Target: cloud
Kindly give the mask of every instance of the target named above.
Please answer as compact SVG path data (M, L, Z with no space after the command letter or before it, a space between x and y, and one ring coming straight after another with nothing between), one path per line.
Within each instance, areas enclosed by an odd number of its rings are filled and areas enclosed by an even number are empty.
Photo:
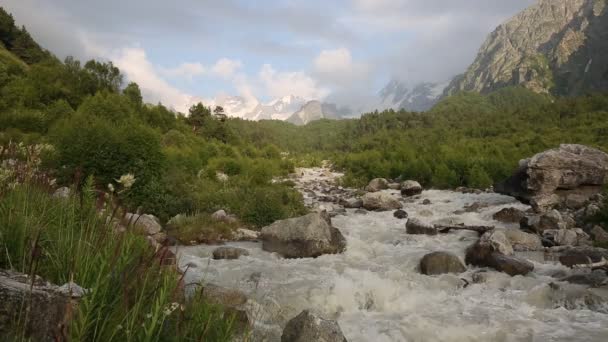
M322 99L330 93L327 89L321 88L315 80L305 73L301 71L279 72L274 69L270 64L264 64L259 72L258 76L266 94L274 98L292 95L299 96L308 99Z
M191 80L196 76L199 76L205 74L207 70L201 63L184 63L174 68L170 68L162 69L161 72L164 75L170 77L183 78Z
M326 83L332 86L345 87L352 87L353 83L362 82L367 82L369 77L368 73L369 69L367 65L353 61L351 53L349 49L343 47L340 48L321 51L315 59L313 63L313 71L315 75L321 82Z
M222 58L215 63L215 65L210 70L216 75L223 78L228 79L234 76L237 71L243 66L242 62L237 60L233 60L226 58Z
M201 100L172 86L161 77L157 69L148 59L145 51L140 48L124 48L113 54L110 58L114 63L125 74L129 81L138 83L147 102L162 102L171 106L176 110L185 113L191 105Z

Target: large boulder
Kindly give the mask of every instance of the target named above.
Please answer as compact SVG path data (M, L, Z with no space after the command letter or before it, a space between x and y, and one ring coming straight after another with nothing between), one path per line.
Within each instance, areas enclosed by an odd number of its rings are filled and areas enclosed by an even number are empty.
M317 257L324 254L335 254L343 252L346 247L346 243L345 239L339 230L331 225L331 221L326 212L320 213L313 213L300 217L278 221L262 229L260 237L263 242L263 250L271 252L275 252L287 258L298 258Z
M347 342L337 322L331 320L327 320L313 314L306 310L289 321L285 327L281 338L281 342Z
M581 145L567 144L538 154L529 159L521 161L519 167L509 179L495 185L495 191L502 194L513 196L526 203L530 203L537 212L543 212L558 205L568 205L568 203L580 203L602 191L602 185L608 181L608 154L596 149Z
M407 180L401 184L401 194L405 196L414 196L419 194L422 193L423 189L419 182L411 180Z
M551 230L556 229L561 230L575 227L574 224L570 219L566 219L559 211L555 210L551 210L543 214L526 216L520 221L520 227L523 229L532 231L542 235L545 230Z
M467 270L464 265L456 255L446 252L434 252L424 256L420 262L420 273L427 275L437 275L447 273L461 273Z
M398 198L388 193L384 192L377 192L375 193L368 193L363 196L362 199L363 208L373 211L375 210L380 211L386 211L391 210L402 209L403 207Z
M507 229L503 231L503 232L511 244L514 251L533 251L542 250L543 246L540 236L524 232L518 229Z
M534 268L533 264L525 260L513 256L513 247L503 231L494 230L486 233L474 244L467 249L465 259L466 264L482 267L490 267L513 276L518 275L524 275L532 271Z
M406 224L406 233L416 235L437 235L438 231L434 225L424 222L416 218L409 218Z
M133 225L136 229L142 230L146 235L154 235L159 233L162 231L162 227L158 218L153 215L147 214L138 215L138 214L127 213L125 216L126 223L129 225Z
M590 244L590 237L583 230L579 228L573 229L561 229L545 230L543 233L543 238L553 242L556 246L584 246Z
M31 276L14 272L0 270L0 339L7 341L12 340L9 335L16 332L15 322L21 321L24 327L23 331L27 340L38 341L54 341L62 336L61 326L67 324L68 312L72 310L70 297L69 293L65 293L59 287L49 284L38 277L32 282Z
M388 189L389 185L389 183L386 179L382 178L376 178L369 182L369 184L365 187L365 191L372 192L377 192L383 190Z

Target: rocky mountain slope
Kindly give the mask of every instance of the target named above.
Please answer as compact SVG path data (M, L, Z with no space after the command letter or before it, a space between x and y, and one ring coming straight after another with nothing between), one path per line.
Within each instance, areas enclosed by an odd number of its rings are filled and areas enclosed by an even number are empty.
M298 125L305 125L313 121L323 119L339 119L345 116L349 115L349 111L343 108L339 108L334 104L324 103L315 100L307 102L302 108L287 119L286 121Z
M445 88L449 84L445 83L438 83L424 82L417 85L410 89L405 83L394 79L389 82L379 93L381 100L378 110L393 109L404 109L410 111L415 111L419 112L428 110L438 102Z
M455 78L445 91L445 96L460 91L471 91L487 93L502 87L520 85L539 93L552 93L558 95L576 95L589 91L608 90L608 0L541 0L500 26L490 35L482 46L476 59L464 74Z

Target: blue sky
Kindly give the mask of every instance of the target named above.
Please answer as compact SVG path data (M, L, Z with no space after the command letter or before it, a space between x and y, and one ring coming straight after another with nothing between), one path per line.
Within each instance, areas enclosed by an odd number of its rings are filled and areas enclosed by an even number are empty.
M3 0L2 5L14 14L16 21L27 26L37 40L60 57L72 55L82 59L92 58L109 59L119 66L128 79L140 83L147 101L154 102L160 101L181 110L194 100L212 101L219 95L238 95L263 101L291 94L311 99L317 98L344 104L362 104L375 101L375 94L393 77L412 84L425 81L442 82L463 71L473 59L483 40L498 24L532 4L534 0L295 0L221 0L217 1L205 0Z

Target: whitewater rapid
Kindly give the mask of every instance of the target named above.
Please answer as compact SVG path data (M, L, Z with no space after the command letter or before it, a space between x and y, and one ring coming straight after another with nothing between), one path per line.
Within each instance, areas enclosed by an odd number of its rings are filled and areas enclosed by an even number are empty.
M437 236L408 235L405 231L405 221L393 217L393 212L369 212L365 215L348 208L347 214L334 217L332 221L347 239L347 251L339 255L325 255L315 259L284 259L261 249L261 243L240 242L227 244L247 249L251 255L235 260L212 260L211 253L218 246L179 247L178 252L180 268L189 267L185 282L204 282L242 290L250 297L249 310L255 321L254 340L278 341L285 322L305 309L311 309L326 318L337 319L349 342L433 341L608 341L608 314L589 310L582 299L573 302L569 311L564 305L582 286L559 283L566 290L556 291L548 284L558 282L552 275L569 274L570 270L561 265L536 258L534 272L526 277L513 277L489 270L486 283L472 283L472 274L480 270L469 266L466 272L458 275L424 276L417 269L419 261L425 254L436 251L449 251L464 259L465 248L479 239L475 232L459 231ZM474 194L429 190L411 202L404 202L404 209L409 215L434 223L464 223L468 225L489 225L510 229L518 227L493 221L492 214L503 208L512 207L527 210L526 206L509 197L490 193ZM313 206L334 206L314 201L311 191L318 192L318 181L329 181L338 176L322 169L304 169L297 181L300 189L304 190L307 203ZM485 207L476 212L462 212L465 206L478 203ZM432 204L422 205L424 199L429 199ZM463 278L471 283L467 287Z

